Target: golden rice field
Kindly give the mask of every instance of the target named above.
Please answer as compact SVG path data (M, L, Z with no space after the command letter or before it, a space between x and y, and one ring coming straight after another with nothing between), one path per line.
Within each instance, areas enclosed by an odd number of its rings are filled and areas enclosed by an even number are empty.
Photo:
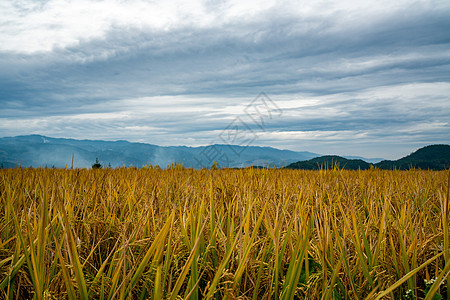
M314 171L265 169L223 170L192 170L176 167L169 169L129 168L90 170L36 169L0 169L0 299L449 299L450 254L449 249L449 197L450 175L449 171L382 171L374 169L366 171L347 171L337 169Z

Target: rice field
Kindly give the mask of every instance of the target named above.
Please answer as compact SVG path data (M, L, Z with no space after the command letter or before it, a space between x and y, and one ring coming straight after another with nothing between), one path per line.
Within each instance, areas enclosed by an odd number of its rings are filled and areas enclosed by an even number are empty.
M316 171L267 169L217 170L193 170L175 166L164 171L158 168L78 169L0 169L0 299L450 299L449 207L450 171L383 171L375 169L363 171L346 171L339 168Z

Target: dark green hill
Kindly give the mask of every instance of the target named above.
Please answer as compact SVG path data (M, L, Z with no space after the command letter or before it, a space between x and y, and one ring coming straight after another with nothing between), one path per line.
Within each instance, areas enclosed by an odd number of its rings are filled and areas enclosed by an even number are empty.
M431 145L419 149L411 154L398 160L393 161L387 160L382 161L374 165L381 169L392 169L394 168L404 170L412 168L428 169L433 170L444 170L450 168L450 145Z
M351 170L362 170L369 169L372 165L380 169L385 169L389 170L394 168L402 170L406 170L412 168L436 170L444 170L450 168L450 145L431 145L419 149L411 154L398 160L385 160L375 164L372 164L359 159L348 159L338 156L323 156L304 161L294 162L285 168L294 169L316 170L322 168L332 168L337 165L340 168Z
M296 169L315 170L323 168L332 168L335 166L346 169L352 170L356 170L360 169L362 170L369 169L373 165L360 159L348 159L338 156L327 155L329 156L323 156L315 158L305 161L300 161L289 165L285 168Z

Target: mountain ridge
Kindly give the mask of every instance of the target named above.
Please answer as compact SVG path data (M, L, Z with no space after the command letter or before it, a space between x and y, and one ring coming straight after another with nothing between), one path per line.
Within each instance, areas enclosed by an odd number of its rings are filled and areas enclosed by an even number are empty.
M340 168L354 170L363 169L369 169L373 167L386 170L393 169L405 170L413 168L436 170L444 170L450 168L450 145L442 144L438 144L434 145L429 145L418 149L412 153L404 157L397 160L384 160L375 164L358 159L347 159L343 157L331 155L317 157L306 161L298 161L285 167L289 169L297 169L316 170L322 168L332 168L336 166Z
M72 154L74 159L73 165L76 169L90 167L97 157L104 166L130 166L159 165L164 168L176 162L188 167L199 168L210 167L213 162L218 162L220 167L227 167L238 168L254 166L284 167L294 169L316 169L320 167L332 167L336 164L345 169L367 169L373 166L382 169L408 169L412 167L424 169L440 170L450 167L450 146L445 144L425 146L404 157L397 160L383 160L375 158L369 159L357 156L322 155L306 151L296 151L286 150L265 146L245 146L221 144L194 147L188 146L159 146L154 144L122 140L112 141L82 139L56 138L36 134L0 138L0 167L12 168L17 166L30 167L66 167L72 165Z
M444 144L437 144L433 145L429 145L421 148L404 157L397 160L384 160L374 165L381 169L389 169L396 168L401 170L410 169L411 167L423 169L439 170L446 169L450 168L450 145Z
M295 169L316 170L322 168L333 168L335 165L341 168L355 170L359 169L364 170L369 169L373 164L367 162L360 159L347 159L347 158L335 155L326 155L318 157L305 161L299 161L286 166L286 168L291 169Z
M54 138L41 135L23 135L21 136L0 138L0 163L5 167L14 167L20 165L24 167L70 167L72 162L72 154L74 158L74 167L79 168L90 167L98 157L101 164L114 166L131 166L158 165L165 167L175 162L180 163L187 167L202 168L211 166L214 160L222 167L244 167L254 165L262 165L282 167L299 160L305 160L320 156L320 154L304 151L283 150L270 147L230 145L222 144L195 147L183 146L160 146L148 143L132 142L123 140L113 141L59 138Z

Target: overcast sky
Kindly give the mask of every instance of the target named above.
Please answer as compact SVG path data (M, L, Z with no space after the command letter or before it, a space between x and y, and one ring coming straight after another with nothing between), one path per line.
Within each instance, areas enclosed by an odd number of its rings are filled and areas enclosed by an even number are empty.
M450 1L394 1L390 0L372 1L343 0L337 1L208 1L62 0L9 0L0 2L0 137L33 134L81 139L130 140L162 145L204 145L215 143L249 144L328 154L360 155L368 157L399 158L424 145L450 142Z

